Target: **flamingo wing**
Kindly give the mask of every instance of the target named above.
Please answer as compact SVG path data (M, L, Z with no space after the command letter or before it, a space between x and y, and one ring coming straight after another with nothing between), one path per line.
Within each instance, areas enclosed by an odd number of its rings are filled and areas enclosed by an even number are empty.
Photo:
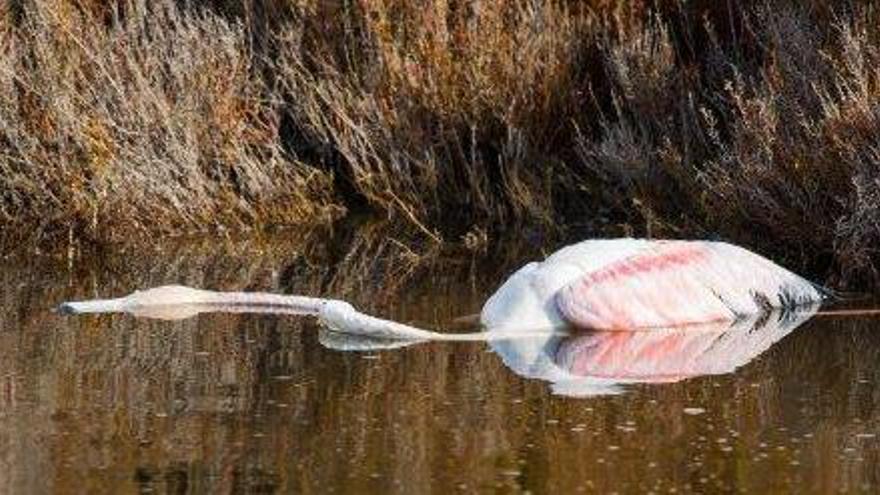
M764 313L774 308L788 308L821 301L824 295L814 284L762 257L737 246L721 242L695 241L654 241L649 248L589 272L569 283L556 294L555 301L561 316L572 325L584 328L613 330L673 326L728 320Z

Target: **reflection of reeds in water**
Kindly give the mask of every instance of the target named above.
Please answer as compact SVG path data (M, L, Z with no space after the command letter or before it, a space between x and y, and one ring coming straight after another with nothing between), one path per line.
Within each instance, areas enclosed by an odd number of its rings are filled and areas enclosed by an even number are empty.
M854 490L877 479L877 441L854 437L878 426L880 402L870 383L877 383L877 337L854 323L810 323L734 375L638 389L624 396L582 401L551 397L544 384L518 379L482 345L430 344L377 354L337 353L319 346L313 322L297 318L209 315L171 324L136 320L123 316L60 318L45 311L55 302L85 294L105 296L172 282L229 290L253 289L340 296L392 319L425 321L433 327L476 308L509 268L499 254L466 261L447 259L366 231L337 234L331 243L317 237L285 244L232 244L207 251L181 246L172 255L152 254L122 258L108 257L73 274L46 266L0 271L4 307L0 308L0 383L5 394L0 403L0 492L121 492L143 485L169 491L346 491L421 492L465 485L464 491L493 490L498 483L513 490L572 492L592 481L594 491L649 490L654 483L699 489L721 485L760 492L800 487ZM703 416L682 416L683 407L706 407ZM723 436L734 451L721 451Z

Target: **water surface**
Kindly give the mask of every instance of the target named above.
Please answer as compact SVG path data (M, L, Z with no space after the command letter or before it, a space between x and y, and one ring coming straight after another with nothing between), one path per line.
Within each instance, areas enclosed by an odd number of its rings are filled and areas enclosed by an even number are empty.
M425 343L392 349L335 350L346 342L328 340L310 319L264 315L207 314L177 322L136 319L125 315L62 317L49 310L61 300L126 294L134 290L173 282L221 290L264 290L345 298L368 312L428 327L455 330L454 318L475 312L512 269L541 254L535 245L482 254L439 254L371 231L277 242L182 243L150 254L105 253L73 260L33 257L8 258L0 267L0 493L230 493L418 493L501 493L720 492L876 492L880 481L880 319L818 317L782 330L758 352L738 354L748 340L769 335L765 327L746 329L710 362L733 361L706 375L704 366L666 367L664 376L648 380L637 362L659 346L687 349L706 341L689 335L669 335L660 344L636 340L610 341L595 335L550 345L558 361L583 374L608 374L595 349L615 349L635 362L617 360L613 373L628 373L632 383L595 391L561 389L545 377L525 371L496 343Z

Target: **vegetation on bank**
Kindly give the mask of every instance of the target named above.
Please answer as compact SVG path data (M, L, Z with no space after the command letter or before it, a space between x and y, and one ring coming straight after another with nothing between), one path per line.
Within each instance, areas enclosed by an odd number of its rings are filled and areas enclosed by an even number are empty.
M423 0L283 1L7 0L0 6L0 225L7 232L27 230L48 241L71 237L110 242L156 234L280 224L325 222L347 211L371 210L398 217L431 236L452 239L520 224L583 226L623 225L634 235L725 238L746 245L840 286L866 287L877 283L880 253L880 10L868 2L786 1L711 2L707 1Z

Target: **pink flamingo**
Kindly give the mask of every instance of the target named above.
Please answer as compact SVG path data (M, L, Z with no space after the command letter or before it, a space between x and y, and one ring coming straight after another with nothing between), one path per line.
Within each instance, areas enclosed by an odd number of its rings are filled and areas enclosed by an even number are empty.
M329 329L342 333L403 340L481 340L551 333L572 327L587 329L615 331L689 325L736 320L766 313L775 308L788 308L821 302L826 294L816 285L762 257L737 246L721 242L614 239L584 241L561 249L541 262L529 263L512 275L485 304L480 315L480 322L487 331L471 334L438 333L363 314L344 301L301 296L239 292L216 292L180 286L167 286L136 292L123 298L63 303L58 310L66 313L126 312L136 315L169 318L187 317L205 311L265 312L314 315Z

